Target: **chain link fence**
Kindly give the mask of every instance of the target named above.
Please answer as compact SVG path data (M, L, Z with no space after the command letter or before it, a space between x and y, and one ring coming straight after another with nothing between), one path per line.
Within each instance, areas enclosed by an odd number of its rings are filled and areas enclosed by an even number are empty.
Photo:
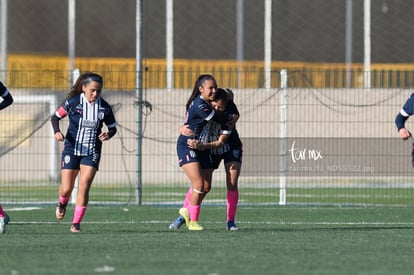
M393 123L395 116L410 93L414 77L412 42L412 4L401 0L371 1L371 71L367 72L364 66L364 1L349 0L283 1L214 0L144 1L83 0L76 2L75 68L84 71L88 70L103 74L105 81L103 96L112 104L119 124L118 133L112 140L104 144L102 163L91 193L91 203L128 204L137 202L137 193L142 192L142 204L181 204L189 183L176 160L175 144L179 128L184 118L185 104L195 79L199 73L210 73L217 77L219 86L232 87L241 116L237 126L244 144L243 168L240 183L240 201L245 204L278 204L281 187L281 176L285 176L286 203L295 204L413 204L410 160L411 144L398 141ZM0 185L0 202L7 204L55 203L59 181L59 165L61 145L52 140L49 116L65 96L71 85L69 59L69 1L35 0L0 0L8 8L1 11L0 28L7 29L7 66L3 80L16 98L15 104L0 113L0 155L1 178ZM142 4L142 27L143 83L142 98L137 99L136 74L136 40L137 6ZM214 174L213 190L205 203L225 203L225 174L221 166ZM172 45L166 40L169 29L167 17L171 2L173 14L173 34ZM270 48L266 48L266 22L269 1L271 5ZM142 151L138 147L138 113L142 109ZM287 68L287 89L283 92L280 71ZM270 87L265 87L268 79L265 57L270 53ZM287 134L281 135L282 113L285 109ZM168 47L173 53L173 70L168 69ZM371 74L371 89L364 88L367 73ZM168 88L168 73L173 73L173 87ZM137 183L142 176L142 191ZM281 100L285 91L286 107ZM287 170L281 171L283 161Z

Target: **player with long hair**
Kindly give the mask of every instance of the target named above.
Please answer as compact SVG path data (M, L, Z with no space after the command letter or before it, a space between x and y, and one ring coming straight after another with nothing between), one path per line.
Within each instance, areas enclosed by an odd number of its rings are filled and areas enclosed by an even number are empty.
M204 74L199 76L195 82L192 93L189 98L186 105L186 117L185 122L193 134L191 137L180 134L177 141L177 154L180 165L191 182L191 188L192 192L188 198L188 204L179 209L179 213L184 219L189 230L203 230L203 227L198 223L200 212L201 201L205 194L210 190L212 176L213 164L208 150L202 150L202 148L189 148L188 141L192 139L200 140L200 144L208 141L209 135L208 126L211 121L222 122L224 117L216 112L213 108L210 103L213 100L217 90L217 86L216 81L212 75Z
M240 174L242 159L242 144L235 126L235 124L239 117L239 113L237 107L234 103L233 98L233 92L229 89L218 88L215 98L211 103L214 109L218 112L225 112L226 126L220 125L214 127L210 127L210 137L208 143L203 143L198 140L192 139L188 141L189 148L200 148L205 150L209 150L213 161L213 169L218 169L221 160L223 160L226 173L227 199L227 210L226 229L233 231L240 230L235 221L235 217L237 209L239 193L238 190L238 179ZM169 229L179 229L185 221L184 217L180 215L175 221L170 224ZM180 128L180 133L187 136L192 136L192 131L185 125ZM188 203L188 199L191 195L192 191L190 187L187 193L184 203L184 208ZM203 193L203 200L206 194L207 193ZM222 130L224 127L225 131Z
M11 94L5 85L1 82L0 83L0 98L1 96L2 100L0 103L0 110L4 109L9 106L14 102L14 100ZM7 213L5 212L0 203L0 233L5 233L6 231L6 225L9 223L10 219Z
M89 192L95 175L98 170L101 157L102 142L110 139L117 133L116 122L111 106L101 96L103 85L103 78L99 75L91 72L87 72L80 75L71 89L63 105L59 106L55 113L51 118L51 122L54 132L55 139L58 141L64 141L64 148L62 153L61 166L61 184L59 188L59 199L56 211L56 218L61 221L65 215L68 202L74 187L76 178L79 173L79 185L71 228L71 232L78 233L81 231L80 224L86 212L89 199ZM59 125L59 121L67 115L69 119L69 125L67 130L66 137L61 131ZM103 133L102 129L104 122L109 130Z

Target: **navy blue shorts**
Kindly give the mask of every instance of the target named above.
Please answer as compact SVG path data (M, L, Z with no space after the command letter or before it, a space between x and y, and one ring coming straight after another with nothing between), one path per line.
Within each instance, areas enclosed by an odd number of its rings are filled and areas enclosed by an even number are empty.
M61 165L61 169L64 169L79 170L81 164L84 165L93 167L99 170L99 165L101 156L100 154L96 154L85 156L76 156L72 153L64 152L62 154Z
M191 149L188 147L186 139L180 139L180 137L177 143L177 153L179 165L181 167L186 164L188 163L195 162L199 162L200 164L201 169L212 169L213 167L213 161L209 150L195 150Z
M218 169L219 166L222 159L225 162L223 163L237 162L242 163L242 157L243 151L240 149L231 149L231 150L219 155L212 155L213 163L213 169Z

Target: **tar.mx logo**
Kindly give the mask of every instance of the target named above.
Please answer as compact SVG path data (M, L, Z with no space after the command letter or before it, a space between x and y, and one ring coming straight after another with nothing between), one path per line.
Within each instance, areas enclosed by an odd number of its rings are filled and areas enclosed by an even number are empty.
M314 149L302 148L295 147L295 141L293 141L291 148L289 150L293 163L296 163L297 161L306 160L312 160L317 161L315 160L323 159L322 151Z

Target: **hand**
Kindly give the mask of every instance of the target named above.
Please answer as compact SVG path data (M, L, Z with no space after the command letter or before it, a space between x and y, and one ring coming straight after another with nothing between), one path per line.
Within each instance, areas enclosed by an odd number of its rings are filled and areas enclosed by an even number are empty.
M179 130L180 134L184 135L182 136L186 136L188 137L194 135L194 132L190 129L188 125L184 125L180 127Z
M188 139L187 142L188 146L190 149L194 149L201 150L201 143L196 139Z
M404 140L406 140L411 137L411 135L410 131L409 131L405 128L401 128L399 131L400 138Z
M235 125L239 118L239 116L235 114L232 114L231 117L232 119L226 123L226 124L229 129L233 129L235 126Z
M105 132L101 133L98 137L100 141L104 141L109 140L109 137L108 132Z
M236 122L234 120L232 120L228 122L227 121L226 125L229 129L233 129L234 127Z
M56 132L54 136L55 136L56 141L64 141L65 137L64 136L61 132Z

